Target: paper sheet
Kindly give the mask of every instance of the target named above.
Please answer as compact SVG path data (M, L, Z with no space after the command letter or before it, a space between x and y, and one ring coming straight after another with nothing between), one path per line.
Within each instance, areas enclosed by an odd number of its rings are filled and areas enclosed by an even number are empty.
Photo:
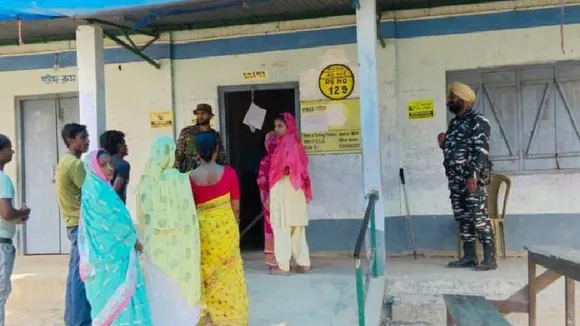
M328 106L327 105L326 113L328 117L328 122L329 126L334 127L342 127L344 126L346 121L344 112L345 110L344 105L340 103L335 103L337 104L332 104Z
M319 132L328 132L329 128L328 116L325 111L320 113L303 115L301 120L302 124L302 132L306 133Z
M266 110L260 107L253 103L252 103L243 120L243 123L250 127L251 132L255 132L256 129L261 130L265 119Z

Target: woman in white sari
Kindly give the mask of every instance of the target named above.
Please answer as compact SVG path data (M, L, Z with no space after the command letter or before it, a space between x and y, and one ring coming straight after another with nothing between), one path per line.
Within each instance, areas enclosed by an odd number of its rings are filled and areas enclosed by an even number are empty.
M176 145L170 137L159 137L154 141L149 159L138 187L137 208L139 222L143 237L143 254L144 273L153 324L161 326L192 326L198 323L200 317L201 303L200 250L198 219L188 176L173 168Z

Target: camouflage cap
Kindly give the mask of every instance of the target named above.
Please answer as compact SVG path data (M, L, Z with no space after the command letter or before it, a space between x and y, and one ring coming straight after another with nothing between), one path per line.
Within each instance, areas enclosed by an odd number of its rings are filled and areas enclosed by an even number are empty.
M199 103L193 113L196 114L199 112L203 112L207 113L212 116L213 116L212 108L211 105L210 105L206 103Z

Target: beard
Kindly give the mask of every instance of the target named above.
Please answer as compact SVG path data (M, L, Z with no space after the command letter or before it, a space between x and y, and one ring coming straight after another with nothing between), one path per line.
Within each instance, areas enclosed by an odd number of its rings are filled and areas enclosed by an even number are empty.
M197 125L202 126L206 126L210 124L210 120L208 119L197 119L196 122Z
M461 112L462 108L461 104L456 102L450 102L446 104L448 105L447 106L449 111L456 115L460 112Z

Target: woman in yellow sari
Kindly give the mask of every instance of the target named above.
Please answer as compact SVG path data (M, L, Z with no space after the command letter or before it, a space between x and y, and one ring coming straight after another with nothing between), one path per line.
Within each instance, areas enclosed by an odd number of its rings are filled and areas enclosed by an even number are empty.
M137 208L140 227L143 234L143 257L144 272L153 325L168 326L192 326L199 322L201 311L200 245L198 220L188 176L173 168L175 155L176 143L169 137L163 136L155 140L143 175L138 186Z
M238 228L239 216L239 202L240 196L238 180L234 168L215 164L219 148L215 134L203 132L196 136L196 143L201 161L201 165L190 173L190 179L199 217L201 245L201 268L203 287L203 302L206 308L202 312L202 320L199 325L228 326L248 326L248 302L244 272L239 246L240 237Z

